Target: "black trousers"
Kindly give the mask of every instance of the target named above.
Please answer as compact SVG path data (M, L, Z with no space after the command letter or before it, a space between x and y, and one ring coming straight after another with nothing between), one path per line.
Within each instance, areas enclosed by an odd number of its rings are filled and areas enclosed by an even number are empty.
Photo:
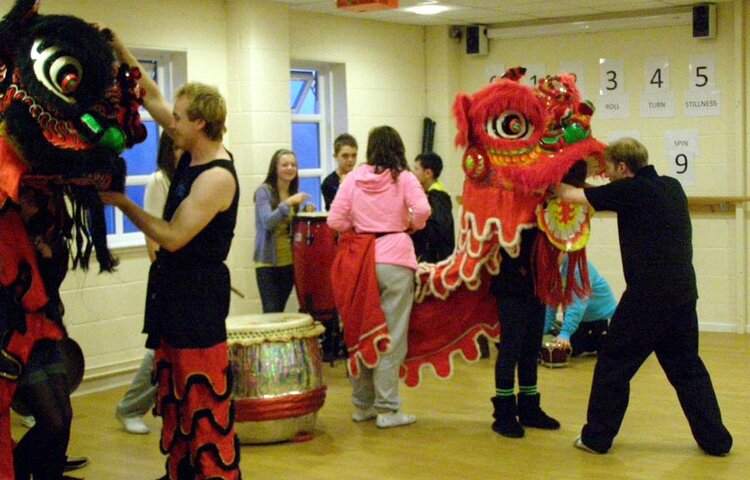
M608 450L619 430L629 402L630 381L649 355L654 352L669 381L675 390L694 437L701 448L710 453L728 452L732 442L731 436L723 424L719 407L709 374L698 354L698 324L695 300L675 306L653 300L645 301L626 291L617 307L597 359L588 407L587 422L582 431L582 439L586 445L600 451Z
M517 366L519 386L532 386L537 384L537 362L543 335L546 308L534 295L523 297L498 297L497 301L499 313L501 330L500 339L498 346L499 351L495 366L495 384L497 389L514 389L516 368Z
M263 313L267 313L284 312L287 301L294 286L294 269L292 265L280 267L262 267L256 268L256 279L262 303Z
M55 342L41 341L35 345L28 363L26 372L20 381L16 396L29 410L36 420L36 424L26 433L16 446L13 453L15 476L16 480L28 480L33 475L34 480L58 480L62 478L70 435L72 416L69 391L61 353Z

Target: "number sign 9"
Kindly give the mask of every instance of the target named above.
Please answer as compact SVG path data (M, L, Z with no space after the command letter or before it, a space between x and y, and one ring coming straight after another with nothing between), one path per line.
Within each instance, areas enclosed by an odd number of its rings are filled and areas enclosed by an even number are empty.
M691 150L686 150L676 149L669 153L671 160L671 175L678 179L684 187L695 185L695 173L694 169L696 152Z
M688 171L689 162L687 154L683 153L679 153L674 157L675 167L675 174L683 174Z

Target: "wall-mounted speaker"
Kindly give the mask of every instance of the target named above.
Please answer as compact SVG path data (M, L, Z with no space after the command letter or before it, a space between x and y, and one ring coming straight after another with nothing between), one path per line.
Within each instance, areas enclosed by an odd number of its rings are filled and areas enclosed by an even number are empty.
M487 55L488 51L488 46L487 27L483 26L468 26L466 29L466 53L469 55Z
M693 38L698 38L702 39L709 38L714 38L716 35L716 5L712 4L701 4L693 6L692 13L692 34Z

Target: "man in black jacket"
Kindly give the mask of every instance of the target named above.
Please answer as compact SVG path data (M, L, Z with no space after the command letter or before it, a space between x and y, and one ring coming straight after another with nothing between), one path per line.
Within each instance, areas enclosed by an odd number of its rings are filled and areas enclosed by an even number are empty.
M415 248L416 257L419 262L435 263L446 258L454 251L455 243L454 223L452 213L452 203L449 195L439 180L438 180L444 166L441 157L434 153L424 153L416 156L414 173L426 192L432 212L425 228L412 234L412 238Z
M628 405L630 381L647 358L654 353L675 390L696 442L708 454L722 456L730 452L733 439L722 422L721 413L710 377L698 353L698 321L696 311L697 291L695 274L692 262L692 231L686 194L677 179L658 175L653 166L648 165L648 153L645 147L634 139L624 138L606 147L607 174L612 183L598 187L582 189L561 183L554 192L564 201L592 206L597 211L607 210L617 212L619 240L626 288L611 320L608 334L599 353L589 400L586 425L575 442L575 446L593 453L607 453L618 432Z

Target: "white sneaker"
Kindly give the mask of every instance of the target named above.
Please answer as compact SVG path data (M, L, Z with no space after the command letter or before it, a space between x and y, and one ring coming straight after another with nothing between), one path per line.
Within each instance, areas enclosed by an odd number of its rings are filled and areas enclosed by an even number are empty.
M116 413L116 417L120 422L125 430L129 433L136 434L146 434L150 432L149 427L145 424L140 416L128 417L121 416L119 413Z
M370 420L376 418L378 414L377 410L373 407L369 407L368 409L363 409L357 408L354 413L352 413L351 417L354 422L362 422Z
M405 414L397 411L395 412L381 413L377 415L376 424L377 428L389 428L408 425L416 422L416 416Z
M90 462L89 458L84 456L78 457L66 456L66 459L64 468L64 472L67 472L77 470L86 467ZM65 478L76 478L74 477L62 477Z
M27 416L23 416L21 419L21 423L24 427L28 428L32 428L35 426L36 422L35 417L31 415Z
M597 454L602 454L607 452L602 452L595 450L584 443L583 444L582 438L583 437L579 436L574 440L574 445L575 447L590 453Z

